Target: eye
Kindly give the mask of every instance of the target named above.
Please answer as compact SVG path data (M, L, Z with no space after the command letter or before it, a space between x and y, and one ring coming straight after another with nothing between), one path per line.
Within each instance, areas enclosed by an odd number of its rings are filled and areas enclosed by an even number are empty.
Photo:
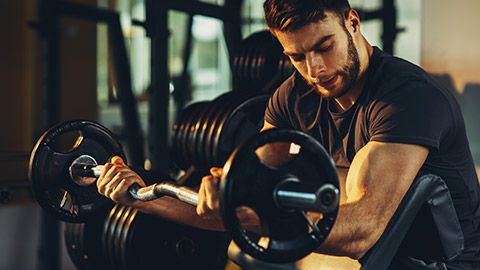
M302 55L289 55L289 56L291 60L291 61L295 61L296 62L300 61L304 59L304 56Z
M316 49L314 50L320 53L323 53L328 51L334 46L331 44L327 46L323 46Z

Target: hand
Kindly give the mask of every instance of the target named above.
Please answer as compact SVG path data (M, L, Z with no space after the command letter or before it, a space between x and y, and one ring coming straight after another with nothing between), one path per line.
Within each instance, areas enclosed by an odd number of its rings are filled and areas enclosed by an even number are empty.
M122 158L116 156L113 157L111 162L105 164L102 172L96 182L99 193L115 202L123 205L130 206L138 201L133 198L128 192L128 188L135 183L145 186L144 181L132 170L123 162Z
M202 178L202 182L199 191L198 204L196 209L197 215L202 216L216 218L221 218L220 213L219 205L220 195L220 188L219 186L220 180L223 170L222 168L213 167L210 170L211 175L206 176Z

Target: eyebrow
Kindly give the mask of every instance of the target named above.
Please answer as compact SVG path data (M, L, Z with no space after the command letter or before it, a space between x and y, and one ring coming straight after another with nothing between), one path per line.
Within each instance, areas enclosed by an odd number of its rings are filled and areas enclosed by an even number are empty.
M327 35L323 37L318 41L314 44L310 50L313 50L319 47L328 40L330 39L335 35L333 34L329 35ZM298 53L287 52L289 51L284 51L283 53L288 56L295 55Z

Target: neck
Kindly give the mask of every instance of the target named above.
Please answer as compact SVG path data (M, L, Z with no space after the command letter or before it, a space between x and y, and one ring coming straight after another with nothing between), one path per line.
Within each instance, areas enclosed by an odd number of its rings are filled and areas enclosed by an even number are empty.
M367 73L370 62L371 55L373 54L373 47L363 38L363 43L361 47L358 51L360 60L360 69L359 74L355 83L353 86L346 94L339 98L334 98L335 103L333 103L335 111L340 112L345 111L352 107L362 92L366 82L367 77Z

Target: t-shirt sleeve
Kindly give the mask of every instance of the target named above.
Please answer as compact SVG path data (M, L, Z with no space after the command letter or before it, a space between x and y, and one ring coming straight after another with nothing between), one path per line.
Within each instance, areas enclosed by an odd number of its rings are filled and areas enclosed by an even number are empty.
M421 81L410 81L394 88L375 102L371 109L370 132L370 140L373 141L403 143L424 145L432 149L438 150L442 139L454 124L454 117L449 102L443 93L427 82Z

